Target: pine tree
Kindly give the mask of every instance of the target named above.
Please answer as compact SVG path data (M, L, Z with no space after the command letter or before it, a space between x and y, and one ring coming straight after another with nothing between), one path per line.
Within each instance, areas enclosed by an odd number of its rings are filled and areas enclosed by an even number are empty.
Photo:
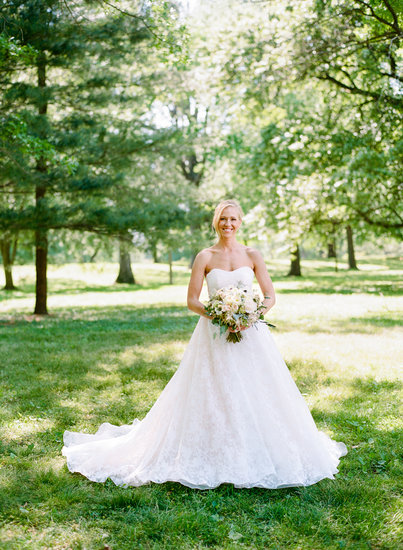
M2 132L3 158L1 162L2 173L0 184L12 200L0 203L0 228L15 232L21 229L32 229L35 233L36 261L36 297L35 314L47 314L47 254L49 229L69 228L119 234L129 228L143 230L148 222L142 194L126 193L127 173L134 155L145 153L165 138L164 132L158 132L144 124L142 117L149 107L152 97L152 70L145 65L148 51L145 45L154 38L144 16L126 15L116 10L104 11L105 3L96 1L78 2L73 5L57 0L17 0L0 8L3 27L0 73L4 92L1 113L3 130L14 124L16 131ZM17 43L22 54L17 59L11 55L11 43ZM23 206L16 207L17 197L24 197Z

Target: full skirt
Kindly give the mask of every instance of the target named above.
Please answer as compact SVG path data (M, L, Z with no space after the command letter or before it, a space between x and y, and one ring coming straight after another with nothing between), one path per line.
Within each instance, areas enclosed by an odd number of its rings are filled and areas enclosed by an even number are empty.
M252 487L273 488L311 485L324 478L333 479L338 470L339 459L348 452L344 443L334 441L325 433L318 430L307 405L292 378L266 325L262 323L243 331L243 339L238 343L228 343L211 322L201 316L177 370L147 415L141 421L137 419L130 425L114 426L108 423L102 424L94 435L65 431L63 451L70 471L79 472L92 481L102 482L109 478L118 485L138 486L151 482L159 483L174 481L193 488L204 489L213 488L223 483L230 483L237 487Z

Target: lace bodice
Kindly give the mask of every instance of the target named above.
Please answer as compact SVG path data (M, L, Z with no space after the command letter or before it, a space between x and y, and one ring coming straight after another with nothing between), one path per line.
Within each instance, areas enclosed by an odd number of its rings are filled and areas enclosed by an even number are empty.
M254 271L248 266L243 266L231 271L223 270L218 268L214 268L206 275L206 279L209 296L211 296L214 292L220 288L240 283L248 288L252 288L252 285L254 277Z

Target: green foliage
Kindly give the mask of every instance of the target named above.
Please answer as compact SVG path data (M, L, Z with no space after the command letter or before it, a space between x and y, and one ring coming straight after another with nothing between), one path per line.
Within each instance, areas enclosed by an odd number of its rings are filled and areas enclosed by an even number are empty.
M403 225L401 214L402 197L401 174L401 132L402 86L401 13L396 2L365 3L358 0L351 2L288 3L290 9L286 17L285 7L269 4L265 9L266 20L258 26L238 32L238 46L228 53L224 92L234 106L242 98L243 113L235 107L227 143L220 153L234 158L236 190L246 207L256 208L263 213L270 227L283 231L290 241L297 240L308 230L329 238L340 227L349 224L360 238L372 231L400 236Z
M78 1L73 4L57 0L23 0L1 6L5 29L0 38L0 71L3 101L0 112L0 230L56 230L60 228L119 235L139 246L163 252L186 248L191 256L215 237L206 227L213 205L224 197L238 196L254 228L243 232L244 242L273 229L290 250L307 234L319 243L332 241L350 225L358 242L373 234L400 237L402 228L401 143L401 14L397 0L371 2L351 1L259 3L230 0L218 3L203 1L186 19L182 3L161 1L141 2ZM34 198L39 189L44 196Z
M156 21L149 23L150 14L127 14L111 6L104 12L105 2L80 2L71 7L56 0L41 2L31 0L27 2L16 2L2 8L8 36L21 41L20 51L33 53L29 57L20 55L18 64L4 51L1 68L5 84L1 135L4 154L2 166L3 185L9 195L34 194L39 186L48 197L32 208L13 210L9 202L1 205L0 226L8 229L65 227L115 232L122 227L139 229L138 219L143 207L143 200L138 193L131 197L131 203L122 212L119 197L129 185L127 172L132 167L134 155L146 155L166 140L166 133L145 125L141 119L148 113L152 93L147 86L150 76L146 63L147 49L141 44L150 39L163 16L168 17L167 6L155 3L151 10ZM171 40L177 23L169 20ZM76 221L79 209L83 215ZM37 82L39 73L42 80Z
M403 18L400 0L384 0L365 2L361 0L343 1L315 2L310 16L301 26L297 36L295 56L301 71L328 82L333 86L356 98L355 104L369 105L373 118L379 117L379 111L392 116L395 110L402 111L403 103L401 96L402 74L402 52L400 43L403 26Z
M7 36L4 32L0 32L0 64L3 66L10 63L15 64L21 63L22 65L32 63L35 59L37 55L37 51L30 45L21 45L19 41Z

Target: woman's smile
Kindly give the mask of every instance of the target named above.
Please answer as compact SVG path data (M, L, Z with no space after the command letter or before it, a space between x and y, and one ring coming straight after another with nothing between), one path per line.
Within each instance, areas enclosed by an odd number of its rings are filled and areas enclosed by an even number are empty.
M236 233L241 223L238 213L233 207L229 206L229 207L225 208L222 213L218 223L218 229L222 236L229 236Z

